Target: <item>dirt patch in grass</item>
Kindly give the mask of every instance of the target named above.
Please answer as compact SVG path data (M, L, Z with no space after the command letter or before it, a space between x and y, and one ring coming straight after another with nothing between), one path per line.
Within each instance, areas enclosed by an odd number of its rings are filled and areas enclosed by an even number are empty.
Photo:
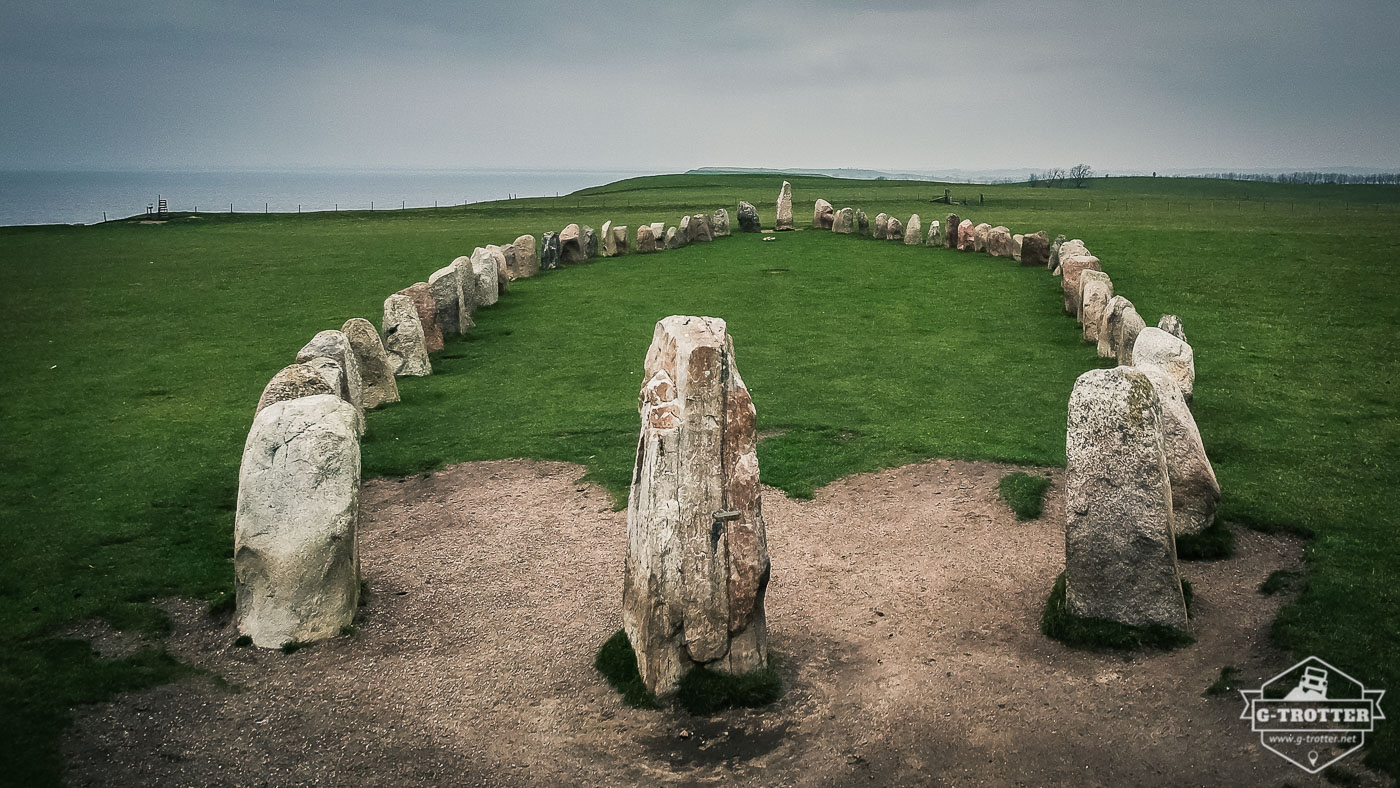
M293 653L233 646L237 634L195 600L172 607L171 653L226 680L194 677L79 710L63 745L72 784L709 784L723 781L741 784L1311 784L1307 776L1262 749L1241 720L1237 699L1201 697L1225 664L1237 667L1242 686L1253 686L1289 664L1270 644L1267 628L1288 595L1263 596L1256 589L1276 569L1299 569L1302 547L1290 538L1239 530L1233 560L1192 565L1195 645L1168 652L1107 654L1072 650L1040 634L1041 607L1063 566L1062 483L1053 485L1043 519L1018 524L996 490L1009 465L936 461L842 479L801 502L764 489L773 570L766 611L785 693L770 707L697 717L675 710L630 709L593 665L598 646L618 630L625 519L601 487L580 482L584 468L564 463L505 461L456 465L425 477L369 481L362 494L361 560L371 594L354 633Z

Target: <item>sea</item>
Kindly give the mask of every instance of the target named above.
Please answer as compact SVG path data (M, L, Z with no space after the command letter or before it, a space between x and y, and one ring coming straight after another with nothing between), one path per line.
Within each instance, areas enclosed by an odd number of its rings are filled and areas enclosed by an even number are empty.
M510 198L555 196L653 172L606 170L354 170L318 170L44 171L0 171L0 226L52 224L91 224L143 214L164 198L170 211L231 212L245 213L352 210L393 210L452 205Z

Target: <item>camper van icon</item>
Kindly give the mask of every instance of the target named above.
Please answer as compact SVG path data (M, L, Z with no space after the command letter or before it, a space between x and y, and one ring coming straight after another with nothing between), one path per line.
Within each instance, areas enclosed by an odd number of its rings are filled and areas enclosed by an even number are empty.
M1327 687L1328 671L1318 667L1311 666L1304 669L1304 673L1298 685L1285 696L1284 700L1293 701L1327 700Z

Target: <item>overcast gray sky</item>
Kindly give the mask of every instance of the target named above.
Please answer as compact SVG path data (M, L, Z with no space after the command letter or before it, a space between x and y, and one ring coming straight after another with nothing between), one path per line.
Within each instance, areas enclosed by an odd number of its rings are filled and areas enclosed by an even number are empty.
M504 3L223 0L100 2L0 0L0 167L511 167L681 170L706 165L904 169L1045 167L1087 162L1100 171L1135 169L1370 166L1400 169L1400 3L1395 0L1092 2L973 0L957 2L546 2L519 0Z

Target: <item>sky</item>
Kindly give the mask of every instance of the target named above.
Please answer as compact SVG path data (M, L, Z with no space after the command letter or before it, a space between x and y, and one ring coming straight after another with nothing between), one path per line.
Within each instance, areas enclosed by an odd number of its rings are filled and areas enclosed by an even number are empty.
M35 1L0 0L0 168L558 168L679 171L702 166L857 168L910 171L1091 165L1099 172L1215 168L1400 167L1400 1L1178 0L1151 3L978 0L912 2L546 2L519 0L503 3L325 0Z

